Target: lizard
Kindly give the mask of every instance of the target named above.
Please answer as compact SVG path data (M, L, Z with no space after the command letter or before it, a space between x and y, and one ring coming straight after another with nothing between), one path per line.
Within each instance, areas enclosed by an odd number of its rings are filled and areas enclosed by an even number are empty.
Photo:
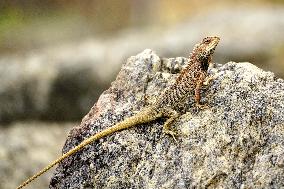
M174 83L167 87L152 105L144 108L139 112L132 116L127 118L120 122L95 134L88 138L83 140L81 143L70 150L21 184L17 189L21 189L56 165L75 153L82 149L87 145L102 138L112 134L118 131L124 130L144 123L150 122L162 117L168 118L165 122L163 128L163 132L174 137L177 135L170 127L173 122L180 116L179 109L192 92L193 90L197 107L203 106L200 103L201 96L200 93L202 86L209 83L207 82L213 78L208 77L207 72L208 68L211 63L212 56L215 51L215 49L221 38L213 36L214 37L206 37L199 43L194 46L193 50L190 54L187 64L181 71L177 77Z

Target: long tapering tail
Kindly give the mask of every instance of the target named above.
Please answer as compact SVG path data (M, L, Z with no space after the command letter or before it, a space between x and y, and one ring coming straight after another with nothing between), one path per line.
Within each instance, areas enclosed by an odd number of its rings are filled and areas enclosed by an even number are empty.
M46 172L54 166L59 163L66 158L70 156L80 150L87 145L99 139L112 134L118 131L126 129L134 126L138 124L145 123L154 120L158 117L160 117L159 115L155 115L151 110L147 109L131 117L127 118L123 121L118 123L117 124L102 131L86 139L80 143L80 144L61 156L61 157L57 159L43 169L33 176L24 182L19 186L18 185L17 189L20 189L24 187L37 178Z

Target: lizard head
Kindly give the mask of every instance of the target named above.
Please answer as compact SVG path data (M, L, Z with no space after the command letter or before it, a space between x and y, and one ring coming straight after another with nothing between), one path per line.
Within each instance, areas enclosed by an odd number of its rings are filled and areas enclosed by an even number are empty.
M190 57L191 60L201 63L201 68L205 70L207 70L210 63L211 63L211 59L213 52L214 54L215 49L218 44L220 40L220 38L215 36L213 37L207 37L202 40L202 42L201 42L195 46L193 51Z

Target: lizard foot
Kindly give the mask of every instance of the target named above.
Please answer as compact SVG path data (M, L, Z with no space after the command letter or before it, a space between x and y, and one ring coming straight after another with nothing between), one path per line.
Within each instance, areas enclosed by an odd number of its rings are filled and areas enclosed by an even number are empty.
M177 133L173 131L167 129L163 129L163 133L168 135L172 136L176 143L177 143L177 138L176 140Z
M202 104L204 105L198 103L196 104L197 108L202 109L200 110L208 109L210 107L206 104Z
M166 109L164 113L165 116L170 118L166 119L168 120L164 123L163 129L163 133L166 134L171 135L175 141L176 142L177 142L176 138L177 134L173 131L171 130L171 126L175 120L179 117L179 113L177 111L170 109Z
M212 75L211 77L209 77L203 82L203 86L208 86L211 82L212 81L215 79Z

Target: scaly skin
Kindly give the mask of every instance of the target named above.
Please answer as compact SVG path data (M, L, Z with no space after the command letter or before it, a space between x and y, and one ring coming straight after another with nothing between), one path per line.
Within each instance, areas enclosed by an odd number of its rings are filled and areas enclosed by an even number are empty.
M157 101L151 106L145 108L135 115L131 117L127 118L123 121L118 123L113 126L106 129L84 140L80 144L69 151L43 169L20 185L17 189L20 189L27 185L32 181L66 158L70 156L83 148L87 145L95 141L104 137L112 134L118 131L130 128L140 124L149 122L161 117L168 117L168 119L164 125L164 132L173 136L174 137L176 133L170 130L170 126L175 119L179 116L179 108L187 98L190 92L194 90L195 94L195 98L197 105L199 105L200 99L200 90L207 75L207 72L212 56L219 41L219 37L206 37L200 43L195 46L190 56L189 61L186 67L182 69L181 73L179 75L174 84L165 89L165 90Z

